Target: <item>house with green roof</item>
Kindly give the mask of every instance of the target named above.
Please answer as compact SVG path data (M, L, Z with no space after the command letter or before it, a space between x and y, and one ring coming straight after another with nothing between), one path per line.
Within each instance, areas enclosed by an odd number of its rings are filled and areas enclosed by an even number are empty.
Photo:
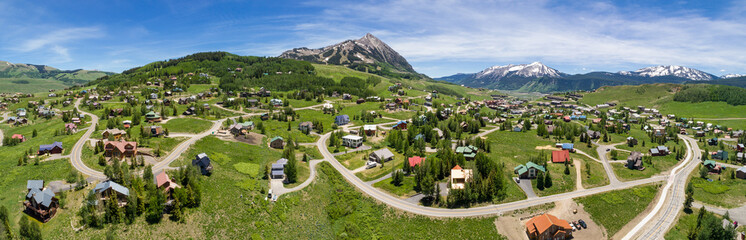
M148 122L160 122L161 120L161 116L158 114L152 111L151 111L147 113L146 113L145 117Z
M472 145L468 145L470 146L462 146L456 147L456 152L457 154L461 154L468 160L474 159L478 151L478 148Z
M524 179L533 179L537 177L539 171L546 173L546 168L533 162L528 162L524 165L520 165L514 168L514 173L518 174L519 178Z
M280 136L276 136L270 140L270 147L278 149L282 149L284 146L284 139Z

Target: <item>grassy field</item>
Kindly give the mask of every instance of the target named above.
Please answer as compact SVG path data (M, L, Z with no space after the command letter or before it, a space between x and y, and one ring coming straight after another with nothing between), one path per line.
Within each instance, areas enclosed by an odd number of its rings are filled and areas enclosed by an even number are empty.
M696 227L697 221L698 216L701 209L693 208L691 213L687 213L683 211L679 213L679 218L675 225L665 234L664 238L667 240L687 240L689 235L690 231ZM736 233L744 231L744 227L739 223L739 228ZM715 214L714 215L717 219L722 220L722 216ZM713 214L711 211L709 214Z
M542 190L538 190L536 187L537 181L531 181L534 188L534 192L539 196L546 196L560 193L569 192L575 190L576 184L575 180L576 178L576 172L573 166L568 166L570 169L570 174L568 175L564 174L565 166L564 164L559 164L549 163L547 166L549 172L552 180L552 187Z
M582 158L582 164L580 164L581 168L581 177L582 183L584 188L590 188L602 186L607 185L609 181L602 164L598 162L586 158ZM586 169L586 163L589 163L590 169L590 176ZM578 159L575 156L574 159Z
M581 198L575 199L578 203L583 204L584 208L591 216L594 221L606 228L608 235L612 236L645 209L654 198L660 185L645 185L627 189L613 191Z
M717 175L710 175L709 178L714 180L710 182L699 177L697 169L691 176L690 181L694 188L694 200L710 205L719 206L725 208L733 208L743 206L746 202L746 180L742 179L730 179L729 174Z
M203 132L212 127L213 123L209 121L193 118L175 118L177 119L172 119L165 123L163 127L168 129L170 133L199 133Z
M646 168L642 171L638 170L633 170L626 167L625 163L610 163L613 169L619 180L624 181L628 181L640 179L647 178L660 173L664 171L668 170L678 163L672 154L667 156L658 156L652 158L652 165L645 163L642 165Z
M407 198L412 196L416 194L416 191L413 190L416 184L413 176L406 176L399 187L392 184L391 179L387 179L373 184L374 187L378 188L397 196L401 198Z
M370 152L373 150L369 150L367 151L356 152L345 154L343 154L335 157L338 161L348 169L353 170L354 170L360 167L364 166L367 161L367 157ZM361 159L363 158L364 156L366 160Z
M28 140L15 146L3 146L3 152L8 152L14 156L13 160L17 160L18 157L22 156L23 151L27 151L30 147L34 152L38 149L39 145L50 144L56 141L62 142L64 150L62 155L66 155L70 153L72 148L79 138L83 135L84 131L79 131L71 135L62 135L54 136L56 131L62 132L64 128L64 123L61 118L57 117L49 120L39 118L35 120L30 120L30 124L15 127L5 124L0 124L0 129L2 129L5 136L11 137L14 134L22 134ZM33 130L37 131L37 137L33 137ZM81 129L86 126L80 126Z
M377 179L391 173L394 168L401 169L402 164L405 160L403 155L392 149L394 156L393 160L380 164L376 168L367 169L361 172L356 173L355 175L364 181L369 181Z
M61 82L53 79L24 78L12 79L0 79L0 92L9 93L23 92L24 93L34 93L45 92L51 89L61 89L69 87ZM20 81L28 81L28 84L21 84L15 83L12 81Z

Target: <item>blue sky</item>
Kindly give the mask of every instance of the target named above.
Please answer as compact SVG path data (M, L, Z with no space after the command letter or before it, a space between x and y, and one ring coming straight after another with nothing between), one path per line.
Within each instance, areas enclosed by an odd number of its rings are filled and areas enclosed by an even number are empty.
M717 75L732 73L746 74L746 1L536 1L532 0L460 1L453 0L343 1L188 1L30 1L0 0L0 60L18 63L44 64L63 69L95 69L118 72L155 61L178 57L201 51L226 51L242 55L275 56L288 49L304 46L318 48L348 39L357 39L370 31L407 58L417 71L436 77L462 72L476 72L493 65L517 64L538 61L567 73L632 70L653 65L681 65L696 68Z

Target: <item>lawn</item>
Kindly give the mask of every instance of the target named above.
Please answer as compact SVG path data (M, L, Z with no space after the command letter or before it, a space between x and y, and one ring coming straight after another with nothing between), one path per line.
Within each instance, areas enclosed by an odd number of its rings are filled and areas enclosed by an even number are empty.
M269 120L263 121L258 117L254 117L249 120L254 122L256 126L260 122L264 126L266 135L268 140L273 138L279 136L283 137L286 142L292 139L300 143L305 143L314 142L318 139L318 135L307 135L298 130L298 126L302 121L296 118L296 121L282 122L275 120ZM325 125L324 128L327 129L331 129L331 125ZM254 127L254 132L261 133L261 131ZM290 131L288 131L288 123L290 127Z
M414 187L416 184L413 176L406 176L402 182L401 185L397 186L392 183L391 179L387 179L373 184L373 186L387 192L397 196L401 198L408 198L416 194L416 191L414 191Z
M610 163L617 177L622 181L628 181L646 178L648 178L652 176L668 170L674 166L680 161L676 161L673 154L666 156L657 156L652 158L652 165L644 162L643 159L643 166L646 168L642 171L638 170L633 170L626 167L626 163Z
M602 186L609 184L608 178L602 164L593 160L588 159L584 157L582 159L583 164L580 164L581 169L582 181L583 187L587 189L590 188ZM586 166L586 162L590 167L590 174L589 176ZM578 159L578 157L574 157L574 159Z
M161 125L165 128L168 129L169 133L201 133L209 129L213 124L212 122L205 120L193 118L175 118L177 119L172 119Z
M0 129L2 129L5 136L9 137L15 134L22 134L28 140L15 146L3 146L2 152L7 152L12 154L11 159L16 160L20 157L23 151L27 151L31 148L34 152L38 149L39 145L50 144L56 141L62 142L64 150L63 153L65 155L70 154L72 148L85 131L78 131L77 133L70 135L63 135L54 136L56 131L62 132L65 124L60 117L56 117L49 120L38 118L35 120L30 120L30 124L15 127L5 124L0 124ZM33 137L33 130L37 131L37 137ZM83 129L85 126L81 126Z
M401 169L402 164L405 160L403 155L392 149L394 156L393 160L380 164L376 168L367 169L361 172L354 174L359 178L364 181L369 181L377 179L391 173L393 169Z
M694 200L710 205L719 206L725 208L734 208L742 206L746 203L746 180L742 179L730 179L729 174L717 175L709 175L709 179L713 179L712 183L699 177L698 170L695 170L691 177L690 181L694 188Z
M286 184L285 187L287 188L291 188L299 185L305 181L310 177L310 171L309 162L303 162L301 159L303 158L296 158L297 164L296 163L297 169L297 181L294 183Z
M623 226L627 224L647 207L656 195L659 185L645 185L628 189L618 190L575 199L575 201L583 205L585 210L590 214L592 219L597 223L603 226L607 230L608 236L612 236L618 232Z
M533 188L535 193L539 196L545 196L552 195L560 193L569 192L575 190L576 184L575 180L576 176L576 172L573 166L568 166L570 171L569 175L564 174L565 166L564 164L549 163L547 166L549 172L552 180L552 186L543 190L538 190L536 186L537 181L532 181Z
M345 154L343 154L335 157L340 163L348 169L350 170L354 170L361 167L365 165L367 161L369 153L373 151L374 150L369 150L367 151L356 152ZM365 158L365 160L362 159Z

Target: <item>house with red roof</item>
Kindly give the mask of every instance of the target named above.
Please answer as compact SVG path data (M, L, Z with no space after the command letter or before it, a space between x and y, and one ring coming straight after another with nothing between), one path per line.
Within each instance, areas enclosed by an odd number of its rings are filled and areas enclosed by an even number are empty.
M157 187L163 191L171 198L171 194L172 194L174 189L179 188L181 187L176 183L167 175L165 171L163 171L158 174L154 176L154 180Z
M137 155L137 142L119 141L107 141L105 144L105 157L133 157Z
M566 220L562 220L552 215L548 214L543 214L530 219L526 224L526 232L530 240L543 240L548 239L557 240L568 239L572 238L572 228Z
M419 165L427 158L424 157L415 156L408 158L408 162L410 167L413 167Z
M25 142L26 140L24 136L20 134L15 134L10 138L15 139L19 139L21 143L22 142Z
M570 161L569 151L567 150L555 150L557 151L552 151L552 162L555 163L565 163Z

